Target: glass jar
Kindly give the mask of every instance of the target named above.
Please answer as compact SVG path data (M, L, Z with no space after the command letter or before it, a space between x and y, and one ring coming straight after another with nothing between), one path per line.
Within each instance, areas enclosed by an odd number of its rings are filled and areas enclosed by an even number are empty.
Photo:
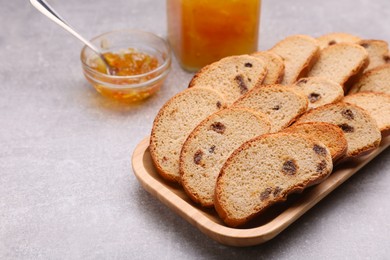
M252 53L257 50L261 0L167 0L168 38L176 56L183 68L190 71L195 71L208 64L227 56Z

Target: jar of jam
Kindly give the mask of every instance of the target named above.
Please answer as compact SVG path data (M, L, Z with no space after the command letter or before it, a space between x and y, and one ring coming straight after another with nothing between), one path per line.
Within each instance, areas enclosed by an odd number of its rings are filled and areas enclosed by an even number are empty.
M248 54L257 50L261 0L167 0L168 38L176 56L183 68L190 71L195 71L208 64L230 55Z

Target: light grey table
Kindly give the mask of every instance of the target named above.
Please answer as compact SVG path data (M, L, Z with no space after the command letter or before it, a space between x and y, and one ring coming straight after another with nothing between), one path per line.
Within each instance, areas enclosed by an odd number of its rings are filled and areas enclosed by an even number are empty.
M80 44L30 6L28 1L0 1L0 259L215 259L219 258L298 259L390 259L390 151L387 150L273 240L263 245L247 248L234 248L221 245L210 239L143 190L133 174L131 164L131 155L136 145L150 132L152 121L158 110L171 96L185 88L192 74L182 71L175 61L170 76L159 93L141 104L125 106L101 97L86 82L81 72L79 58ZM390 41L390 0L334 0L320 1L298 0L264 0L262 13L260 49L266 49L287 35L301 33L316 36L333 31L345 31L367 38L376 38ZM91 37L113 29L135 28L154 32L164 37L166 33L165 0L64 1L52 0L52 4L83 34Z

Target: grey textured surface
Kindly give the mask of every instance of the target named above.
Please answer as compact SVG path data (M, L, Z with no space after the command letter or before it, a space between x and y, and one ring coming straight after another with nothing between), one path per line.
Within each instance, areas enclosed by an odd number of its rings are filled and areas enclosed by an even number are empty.
M263 245L247 248L234 248L221 245L207 237L144 191L133 175L130 158L137 143L150 132L152 121L161 105L174 94L184 89L192 74L183 72L174 61L171 74L160 92L143 103L127 106L102 98L87 84L81 72L79 58L81 44L31 7L27 1L10 1L0 0L0 7L0 259L222 259L239 258L276 259L390 259L390 182L389 149L377 158L273 240ZM390 41L390 0L336 0L320 1L298 0L263 0L260 48L265 49L289 34L302 33L316 36L332 31L345 31L367 38L376 38ZM162 36L166 35L165 0L64 1L52 0L52 4L83 34L89 38L112 29L135 28L154 32Z

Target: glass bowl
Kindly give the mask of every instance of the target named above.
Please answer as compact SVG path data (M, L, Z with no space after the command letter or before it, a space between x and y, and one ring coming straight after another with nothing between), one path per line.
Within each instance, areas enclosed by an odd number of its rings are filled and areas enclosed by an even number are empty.
M133 102L145 99L160 89L161 86L169 72L171 64L171 51L169 46L165 40L151 33L134 30L119 30L105 33L92 39L91 42L100 48L103 53L110 52L115 53L119 53L130 49L137 52L146 54L156 58L158 61L158 66L154 69L145 73L127 76L108 75L97 70L98 64L101 61L98 55L85 45L81 52L81 59L83 72L86 78L101 95L116 99Z

